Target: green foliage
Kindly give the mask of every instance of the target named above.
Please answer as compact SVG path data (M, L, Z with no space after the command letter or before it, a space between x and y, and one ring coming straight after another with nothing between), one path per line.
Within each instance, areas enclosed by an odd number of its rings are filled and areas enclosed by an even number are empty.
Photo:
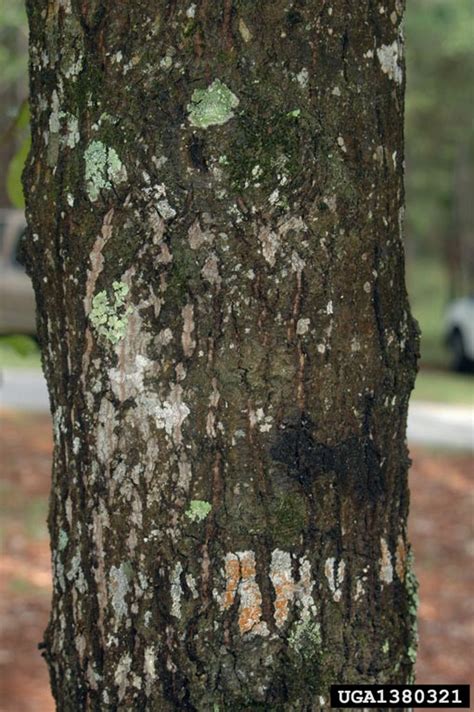
M28 36L25 4L16 0L1 3L0 8L0 75L3 86L14 84L27 78L27 40Z
M9 350L21 357L26 358L34 355L36 356L39 352L37 343L29 336L18 334L5 336L0 337L0 347L2 351Z
M20 108L13 124L10 129L11 135L15 142L19 147L12 157L7 169L6 182L6 187L8 196L13 206L19 209L24 209L25 205L22 182L22 174L24 167L31 145L31 138L29 128L30 114L28 101L24 101Z
M422 334L421 341L421 365L435 366L440 368L447 367L449 359L449 355L444 343L443 325L444 321L444 315L448 301L449 285L449 276L445 264L437 257L415 257L408 263L407 274L408 291L414 316L419 322Z
M472 157L474 153L474 137L472 127L472 77L474 69L474 54L472 42L472 5L470 0L412 0L407 5L406 22L407 78L406 117L407 161L407 208L408 228L417 252L428 254L439 253L453 236L454 213L457 201L455 176L461 161L468 160L472 178Z
M19 209L25 209L25 201L21 179L25 163L30 149L31 143L30 134L23 141L19 149L10 162L7 174L7 192L10 200L13 206Z

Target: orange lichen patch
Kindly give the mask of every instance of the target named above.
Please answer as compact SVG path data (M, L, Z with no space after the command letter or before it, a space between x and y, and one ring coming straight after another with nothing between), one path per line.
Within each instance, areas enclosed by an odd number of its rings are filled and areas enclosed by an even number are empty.
M240 602L238 621L239 629L242 634L251 632L255 634L265 635L269 633L266 623L261 621L262 613L262 596L256 580L256 565L254 551L245 551L234 554L229 552L225 558L225 564L226 586L224 594L221 600L221 606L224 610L229 608L233 605L237 592L239 596Z
M239 587L240 602L239 617L239 629L242 634L250 631L260 623L262 612L261 606L262 602L261 592L255 579L256 573L256 565L254 552L246 551L238 554L240 560L241 570L241 579Z
M290 606L294 600L296 587L292 576L291 555L287 552L276 549L272 554L270 577L275 591L274 610L274 616L277 627L282 627L285 623L288 617Z
M231 607L234 601L237 590L240 580L240 563L238 557L234 554L228 553L225 558L225 564L226 586L223 599L223 608L227 609Z
M397 541L396 553L396 557L395 568L398 578L403 582L405 578L406 568L406 564L407 552L405 543L403 538L400 534Z

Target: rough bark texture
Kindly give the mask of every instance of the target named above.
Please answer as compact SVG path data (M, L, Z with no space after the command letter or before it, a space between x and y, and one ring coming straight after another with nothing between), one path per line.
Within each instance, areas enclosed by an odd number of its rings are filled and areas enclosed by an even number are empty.
M407 404L416 368L417 334L405 296L403 256L403 63L400 0L351 2L318 0L169 0L29 0L33 148L25 175L30 230L26 250L38 300L39 330L54 422L55 448L50 516L54 585L51 620L45 638L45 654L59 711L87 710L316 710L328 707L331 682L403 682L411 679L415 652L415 583L410 570L406 529L408 502L405 432Z

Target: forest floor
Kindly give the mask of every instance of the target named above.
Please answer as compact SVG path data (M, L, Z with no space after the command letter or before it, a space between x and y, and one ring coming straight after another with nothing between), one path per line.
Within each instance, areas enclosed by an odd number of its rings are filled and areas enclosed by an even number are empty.
M0 712L54 712L46 668L37 647L47 623L51 589L49 551L45 521L48 495L52 446L50 421L47 416L2 412L1 416L0 439L0 460L3 470L0 495L2 549L0 587ZM472 504L474 489L473 458L467 454L417 449L412 451L413 465L411 471L411 536L416 558L416 572L420 582L420 643L417 670L418 683L473 683L472 654L474 647L474 600Z

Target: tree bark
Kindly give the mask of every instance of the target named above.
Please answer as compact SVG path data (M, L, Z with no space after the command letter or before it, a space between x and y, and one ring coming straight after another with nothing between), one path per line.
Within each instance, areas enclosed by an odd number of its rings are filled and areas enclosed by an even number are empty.
M402 236L403 206L403 46L400 28L404 3L265 0L181 1L28 0L33 147L25 173L29 233L26 250L38 302L38 327L53 416L55 444L50 514L54 589L51 617L44 642L54 696L60 711L97 710L328 710L331 682L406 682L412 678L415 653L416 585L411 569L406 527L408 509L406 427L407 404L416 371L417 332L406 298Z

